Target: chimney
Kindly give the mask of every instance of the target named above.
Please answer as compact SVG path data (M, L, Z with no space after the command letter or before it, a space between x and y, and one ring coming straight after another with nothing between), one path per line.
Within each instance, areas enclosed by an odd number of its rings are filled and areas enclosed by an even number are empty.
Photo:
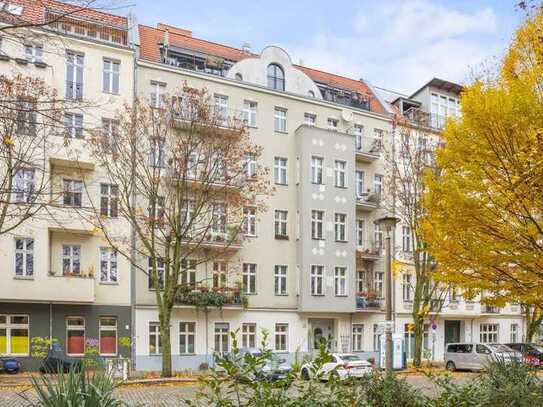
M251 52L251 44L247 42L244 42L242 45L242 52L248 54Z
M192 37L192 31L172 26L162 23L157 23L157 28L161 30L168 31L173 34L180 35L188 37Z

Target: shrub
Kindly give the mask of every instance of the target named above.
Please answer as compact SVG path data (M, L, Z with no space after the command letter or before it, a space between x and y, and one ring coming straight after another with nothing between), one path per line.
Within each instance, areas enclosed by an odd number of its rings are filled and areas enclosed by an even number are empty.
M114 397L113 392L116 386L111 377L104 373L99 373L89 374L82 369L78 371L73 370L68 373L59 373L53 378L43 376L39 378L32 377L32 386L36 394L38 401L34 401L23 393L21 396L25 399L29 406L36 407L72 407L76 406L95 407L119 407L126 404Z

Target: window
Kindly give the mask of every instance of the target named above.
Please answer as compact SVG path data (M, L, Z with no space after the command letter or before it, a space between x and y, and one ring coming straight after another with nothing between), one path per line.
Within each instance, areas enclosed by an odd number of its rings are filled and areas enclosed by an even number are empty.
M381 334L380 336L379 331L378 324L374 324L373 327L373 351L375 352L379 352L380 350L381 338Z
M65 179L63 181L63 203L65 206L80 207L82 206L82 193L83 185L82 181Z
M325 238L324 237L323 225L324 223L324 211L317 210L313 210L312 213L312 238L320 240Z
M218 234L226 234L226 226L227 222L226 215L226 205L221 203L214 203L212 209L212 217L211 232Z
M374 129L374 138L372 144L370 148L370 152L375 153L380 153L382 149L384 136L384 131L381 129Z
M196 204L194 200L187 199L183 201L180 214L183 225L187 232L189 237L193 231L194 232L197 223L196 210Z
M278 238L286 238L288 237L287 230L287 222L288 212L283 210L275 210L274 221L275 233L275 237Z
M383 175L377 174L375 174L374 177L374 192L377 194L382 194L383 190L383 183L384 179Z
M103 59L103 92L117 94L119 94L120 64L120 61L115 61L108 59Z
M62 245L62 269L64 275L69 274L80 274L80 263L81 247L78 245Z
M276 106L274 116L274 130L278 132L287 132L287 112L285 109L277 108Z
M32 202L34 198L35 176L35 170L31 168L23 168L18 170L15 176L15 188L16 194L15 199L17 203L28 203Z
M100 317L99 322L99 349L100 355L108 356L117 355L117 319L113 317Z
M257 169L257 165L256 158L253 156L246 156L245 159L245 173L248 179L256 176Z
M214 345L215 343L214 351L219 354L224 354L229 352L229 323L222 323L216 322L214 330Z
M275 64L270 64L267 68L267 86L272 89L276 90L285 91L285 82L284 71L279 65Z
M64 118L65 132L65 136L69 138L83 138L83 115L79 114L69 113L65 113Z
M66 320L66 332L67 336L66 345L66 353L69 355L75 355L80 356L84 354L85 350L85 319L82 317L68 317Z
M150 198L148 210L148 215L151 221L163 221L165 214L165 196L151 196ZM114 212L116 218L117 210L117 192L116 189L113 196L115 200Z
M162 352L162 347L160 333L160 326L159 322L149 322L149 355L160 355Z
M242 275L243 289L246 294L256 294L256 264L250 263L243 263L242 268Z
M156 274L157 280L159 284L159 289L163 290L164 286L165 264L163 258L157 258L155 263L155 258L149 256L148 263L148 289L152 290L156 289L153 279L153 268L156 267Z
M378 224L374 224L374 243L375 241L376 248L381 249L383 248L383 234L382 225Z
M180 349L179 354L195 354L195 322L179 322L179 341Z
M323 165L324 159L320 157L313 156L311 160L311 175L312 183L317 184L323 184Z
M356 150L361 150L363 146L363 135L364 127L360 125L354 125L353 130L353 132L355 136L355 146Z
M311 295L324 295L324 266L320 265L311 265Z
M23 100L20 100L15 103L17 109L16 116L16 128L15 130L17 134L34 136L36 135L37 115L37 107L36 102L32 102Z
M480 342L483 343L497 343L499 342L498 337L499 325L497 324L480 324Z
M335 240L338 242L345 242L347 241L346 232L346 216L348 215L344 214L336 213L335 216Z
M4 356L8 355L21 356L25 356L29 355L29 317L26 315L0 315L0 354Z
M149 141L149 151L148 162L151 167L162 168L165 166L165 153L164 149L165 145L165 139L162 137L152 137Z
M102 183L100 186L101 197L100 200L100 212L101 216L116 218L118 215L118 189L117 185L107 184Z
M166 89L166 84L160 82L152 81L151 82L150 105L154 108L160 108L163 106Z
M213 262L213 288L216 289L222 288L226 288L227 284L227 262Z
M256 348L256 323L241 323L241 343L242 347L247 348Z
M190 286L194 286L196 283L196 261L192 259L183 259L181 262L181 267L180 284L182 284Z
M117 152L118 132L118 127L119 123L115 120L104 118L102 118L102 122L103 140L104 148L112 152Z
M345 267L335 267L335 295L338 296L346 296L347 294L347 268Z
M356 220L357 240L357 246L360 248L364 247L365 241L365 221L362 219L358 219Z
M257 104L256 102L250 101L244 101L243 110L243 119L245 123L245 124L251 127L256 127Z
M275 351L282 351L286 352L288 349L288 324L284 323L276 323L275 326Z
M34 247L34 240L30 238L16 238L15 241L15 275L19 277L33 277L34 265L33 251Z
M243 233L248 236L256 236L256 209L253 207L245 207L243 211L244 211L243 229Z
M117 251L110 248L100 248L100 281L110 283L118 283L117 269Z
M274 289L275 295L287 295L287 265L274 265Z
M374 277L374 289L378 298L380 299L384 298L384 290L383 292L384 286L384 272L375 272Z
M437 128L441 128L444 126L446 117L451 116L460 116L460 101L456 98L450 97L434 93L431 93L431 104L430 108L431 118L431 123L433 127Z
M335 185L336 187L345 188L346 186L346 162L337 160L335 162Z
M274 162L274 182L277 184L283 185L287 185L287 158L275 157Z
M67 52L66 79L66 99L74 99L78 100L83 98L83 78L84 56L83 54L69 51Z
M402 276L402 297L404 302L411 302L412 287L411 274L405 272Z
M356 174L356 183L355 187L356 191L356 196L360 198L364 196L366 192L365 189L365 175L364 171L358 171L357 169Z
M226 122L228 119L228 96L216 94L215 93L214 98L215 106L214 104L215 114L217 119L222 122Z
M37 62L43 62L43 46L41 45L31 44L27 44L24 46L25 50L25 58L28 62L32 63Z
M519 325L515 323L510 325L510 342L513 343L517 343L519 338L518 339Z
M338 121L337 119L332 118L328 118L327 122L329 131L330 130L337 131Z
M315 126L316 124L316 115L311 113L305 113L304 116L304 124L311 126Z
M363 351L364 339L364 325L362 324L353 324L352 327L352 351L355 352L359 352Z
M412 251L411 240L411 231L410 227L406 226L402 226L402 250L405 252L410 252Z
M363 293L366 289L366 271L364 270L357 270L356 275L357 290L357 294Z

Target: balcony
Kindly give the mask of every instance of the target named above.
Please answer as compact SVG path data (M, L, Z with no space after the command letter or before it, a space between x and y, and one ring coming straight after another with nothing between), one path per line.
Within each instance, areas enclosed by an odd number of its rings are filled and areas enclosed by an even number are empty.
M357 194L356 197L356 208L365 211L370 212L379 208L379 204L381 199L380 193L375 193L365 192L367 193Z
M369 293L358 293L356 297L356 307L357 311L381 311L383 308L383 300L375 297L375 293L367 292Z
M481 313L486 314L498 314L500 313L500 309L498 307L494 306L487 305L481 304Z
M323 84L317 84L322 96L323 100L362 110L371 111L371 97L370 95L348 90L331 87Z
M177 305L193 306L199 308L208 308L210 307L222 309L224 307L232 307L237 308L246 307L247 303L247 299L241 292L240 287L229 287L208 289L208 287L198 287L194 289L188 288L177 293L175 301Z
M176 67L205 73L225 77L228 71L235 62L221 58L209 55L207 56L196 55L171 49L171 48L163 52L162 62L165 64Z
M370 137L366 137L359 134L348 132L355 135L355 157L358 162L367 163L371 163L378 160L382 157L382 144L381 140L376 138Z
M203 113L199 110L182 107L174 107L174 117L176 126L180 128L191 129L196 129L203 133L209 133L213 134L222 133L226 135L232 132L238 133L246 126L246 122L244 112L238 109L232 109L220 106L212 105L209 108L209 112Z
M404 112L404 117L411 123L417 126L431 129L436 130L442 130L445 125L447 117L440 115L423 111L419 108L413 107Z
M187 246L194 247L198 247L207 249L226 250L231 250L235 251L241 249L242 245L242 236L241 232L236 234L235 233L221 232L207 232L204 236L200 235L194 236L191 239L184 242Z

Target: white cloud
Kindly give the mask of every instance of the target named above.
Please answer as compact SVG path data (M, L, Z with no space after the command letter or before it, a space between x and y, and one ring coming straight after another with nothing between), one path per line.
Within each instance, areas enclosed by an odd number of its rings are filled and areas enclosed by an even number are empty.
M403 1L396 0L386 2L380 7L360 9L353 17L352 24L353 34L340 36L333 33L320 32L304 44L286 44L295 60L303 59L307 65L352 77L369 79L373 83L406 92L413 91L425 82L435 76L454 81L462 82L469 77L470 69L499 51L499 39L498 20L493 10L488 8L483 8L471 11L460 11L451 6L444 6L429 0L419 0Z

